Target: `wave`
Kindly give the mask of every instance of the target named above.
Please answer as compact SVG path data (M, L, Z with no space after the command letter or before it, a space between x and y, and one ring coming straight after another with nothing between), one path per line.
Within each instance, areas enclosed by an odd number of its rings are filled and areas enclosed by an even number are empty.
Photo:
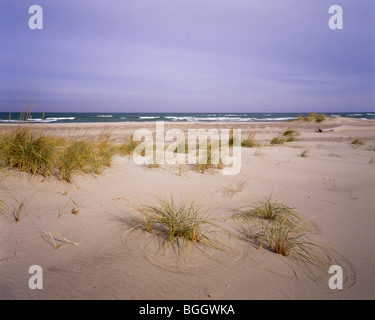
M43 120L45 121L49 122L48 121L52 122L53 121L68 120L75 120L75 117L48 117Z
M31 123L29 122L42 123L55 122L65 120L75 120L75 117L49 117L44 119L40 118L33 118L25 120L13 120L15 119L8 120L10 119L2 120L0 118L0 122L20 123Z
M296 117L283 117L279 118L262 118L258 120L265 121L280 121L295 120L299 118Z
M97 117L102 118L111 118L114 116L110 115L97 115Z
M366 113L366 115L375 116L375 114L373 113Z
M231 117L203 117L183 116L179 116L181 117L175 116L166 116L165 119L169 119L173 121L177 121L200 122L209 121L226 122L224 121L233 122L238 122L255 121L260 119L252 118Z
M142 116L144 117L140 116L139 119L157 119L161 117L159 116Z
M163 118L167 119L171 119L173 121L180 121L178 120L185 121L183 120L187 121L190 121L194 118L190 116L183 117L179 116L166 116Z

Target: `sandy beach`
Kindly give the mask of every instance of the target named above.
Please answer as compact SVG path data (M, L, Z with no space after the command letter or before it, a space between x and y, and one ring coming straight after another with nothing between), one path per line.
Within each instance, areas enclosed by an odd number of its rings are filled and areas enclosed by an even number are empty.
M229 128L241 129L243 139L252 133L259 146L252 148L241 148L241 172L234 176L223 176L218 169L210 169L203 174L192 168L167 165L156 167L135 164L131 156L115 156L111 167L104 170L101 175L75 174L71 183L60 181L55 177L32 176L14 169L2 171L0 197L12 211L24 203L21 220L16 222L10 213L0 213L0 299L196 299L212 300L285 299L375 299L375 293L375 198L375 120L336 118L318 124L304 121L243 123L164 123L166 129L178 128L185 132L189 129ZM241 238L242 223L231 218L239 209L271 194L278 201L293 208L311 221L317 233L313 240L328 248L330 264L343 267L343 290L328 288L330 275L327 267L314 267L310 270L290 257L285 257ZM218 240L226 246L220 249L206 248L197 243L179 261L168 248L160 249L160 242L154 234L132 228L128 221L139 214L135 208L140 203L153 203L155 195L190 199L209 212L211 217L224 232L217 234ZM84 136L93 139L105 130L110 133L112 142L121 143L136 130L142 128L155 130L155 122L125 123L33 124L32 127L64 137ZM31 290L28 285L31 275L28 268L38 264L43 270L43 289ZM270 140L289 129L299 131L296 140L278 145L270 145ZM245 183L242 191L230 193L224 188L239 182ZM59 235L65 238L56 250L53 243ZM5 131L15 125L1 124L0 129ZM351 143L358 138L364 143L359 146ZM324 130L320 133L314 130L319 126Z

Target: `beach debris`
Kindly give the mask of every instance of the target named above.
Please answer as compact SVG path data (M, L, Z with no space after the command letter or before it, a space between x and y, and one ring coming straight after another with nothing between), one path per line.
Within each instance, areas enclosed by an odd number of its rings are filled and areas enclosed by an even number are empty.
M61 234L57 232L53 232L49 231L48 232L41 230L41 234L42 238L54 247L54 249L57 249L61 247L63 243L67 243L78 246L78 243L75 243L62 236ZM54 233L54 237L53 235Z
M80 206L73 200L72 202L77 206L71 210L71 213L75 215L76 215L78 214L80 210Z
M76 206L71 209L71 213L74 215L77 215L79 212L81 207L73 200L72 199L72 197L67 201L67 202L64 207L60 212L58 216L60 218L64 212L65 209L70 202L72 200L73 204Z
M126 201L130 201L129 198L125 197L117 197L113 199L113 200L117 201L121 201L125 200Z
M71 212L73 215L77 215L79 213L80 207L76 207L78 208L73 208L71 211Z

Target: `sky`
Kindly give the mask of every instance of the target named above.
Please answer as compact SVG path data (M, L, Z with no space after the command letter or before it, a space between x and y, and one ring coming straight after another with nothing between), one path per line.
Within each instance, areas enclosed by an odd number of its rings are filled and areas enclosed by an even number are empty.
M0 111L24 111L29 103L35 102L34 111L45 112L327 112L375 111L375 0L369 0L112 0L0 0ZM43 8L43 30L29 29L29 8L33 3ZM332 15L328 11L331 5L340 5L343 10L343 29L330 30L328 23Z

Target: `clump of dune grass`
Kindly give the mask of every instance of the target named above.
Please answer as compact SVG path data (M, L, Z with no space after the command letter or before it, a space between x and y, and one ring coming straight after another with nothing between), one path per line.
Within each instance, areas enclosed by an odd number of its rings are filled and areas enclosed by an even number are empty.
M88 173L101 174L104 168L111 166L113 156L116 154L128 154L133 151L138 142L131 142L121 146L115 145L109 141L111 136L110 132L106 131L101 132L98 141L91 141L85 136L80 139L74 141L43 133L43 131L33 128L31 124L31 111L33 106L29 106L27 111L21 114L19 125L1 132L0 135L0 166L7 168L15 168L19 170L33 175L56 176L61 180L72 182L72 174L78 171Z
M60 180L65 180L68 182L72 182L72 176L73 172L78 171L82 171L88 174L93 163L92 157L93 153L93 143L89 141L81 140L83 141L75 141L70 144L64 151L61 156L59 160L60 164L59 172L59 176Z
M179 164L178 168L178 172L179 176L186 175L186 174L188 170L188 166L185 164Z
M312 240L312 237L316 234L310 222L292 208L279 202L274 201L271 196L265 197L236 215L234 217L246 222L247 224L243 232L244 239L255 241L259 245L258 249L265 247L271 251L286 257L291 256L307 265L309 263L316 265L322 266L326 265L326 258L323 247Z
M160 168L160 164L159 164L154 161L153 163L149 163L148 166L150 169L155 168Z
M26 126L20 126L15 129L1 134L0 139L0 162L3 167L16 168L22 171L33 174L40 174L44 176L48 176L53 174L59 143L59 141L51 136L46 135L41 132L32 129Z
M27 205L30 201L32 197L28 197L24 196L19 199L14 199L15 203L13 206L13 210L11 210L12 215L16 223L21 221L21 216L23 216Z
M246 180L242 180L236 179L234 183L229 183L229 185L221 187L219 190L220 191L224 193L227 196L233 197L233 195L244 190L245 187L247 182Z
M7 212L7 206L6 202L2 199L0 199L0 214L5 213L3 214L7 214L8 210ZM0 182L4 177L3 171L0 167Z
M229 147L233 147L235 145L240 145L241 143L242 142L235 139L237 138L234 138L234 130L232 127L229 131L229 139L228 143Z
M283 136L277 136L273 138L270 142L271 145L279 145L283 144L286 140Z
M291 129L287 129L289 130L284 131L283 135L286 136L295 135L299 135L299 132Z
M308 157L307 156L307 154L309 150L304 150L301 154L300 156L304 158Z
M221 158L219 160L217 164L213 162L212 147L209 143L203 154L206 154L206 157L203 157L203 159L199 159L197 166L197 170L203 174L209 169L223 169L224 165ZM199 148L197 148L197 156L199 156Z
M124 143L118 148L118 150L120 155L130 155L134 152L135 148L142 142L136 141L129 141Z
M286 130L283 134L283 135L286 139L286 142L291 142L297 140L296 137L301 134L298 131L290 129Z
M101 174L104 168L111 166L113 156L118 152L118 147L108 142L108 140L104 140L97 142L86 140L79 140L71 142L67 142L67 145L62 152L58 160L59 168L59 180L65 180L68 182L72 182L72 174L75 172L82 172L88 174L88 173Z
M285 219L280 220L262 221L259 223L255 224L255 226L247 235L247 239L254 239L259 243L259 248L266 247L271 251L286 257L292 256L297 260L319 265L326 265L326 258L322 252L323 247L312 240L312 235L316 234L310 228L306 228L307 220L302 221L298 224L291 224L289 220Z
M150 205L142 204L136 209L143 215L137 227L150 233L155 234L163 239L165 243L163 247L167 245L171 245L178 249L179 256L184 253L188 246L195 243L200 243L207 247L217 247L217 244L213 236L213 232L212 228L217 226L213 222L209 220L209 213L205 211L199 206L195 205L194 201L183 200L176 202L172 196L169 198L154 196L155 203Z
M366 150L371 151L375 151L375 146L373 145L369 145L371 146L367 146Z
M259 147L259 143L255 142L254 137L255 139L255 133L250 133L247 138L242 141L241 144L242 147L250 148Z
M364 142L361 140L363 139L358 138L354 139L351 143L351 144L359 146L357 145L364 145Z
M248 219L258 218L271 221L276 221L286 220L293 224L298 224L303 220L301 215L292 208L280 202L275 201L271 195L269 196L265 196L253 204L246 206L241 207L239 211L242 211L234 216L236 218L245 219L250 220Z
M94 154L92 167L95 174L101 174L101 173L105 167L111 167L112 163L113 156L117 153L118 153L118 147L110 143L106 140L97 143L95 147L96 147L95 154Z
M303 121L311 122L315 122L314 121L318 123L325 121L328 118L323 114L321 114L312 112L305 116L303 119L302 117Z

